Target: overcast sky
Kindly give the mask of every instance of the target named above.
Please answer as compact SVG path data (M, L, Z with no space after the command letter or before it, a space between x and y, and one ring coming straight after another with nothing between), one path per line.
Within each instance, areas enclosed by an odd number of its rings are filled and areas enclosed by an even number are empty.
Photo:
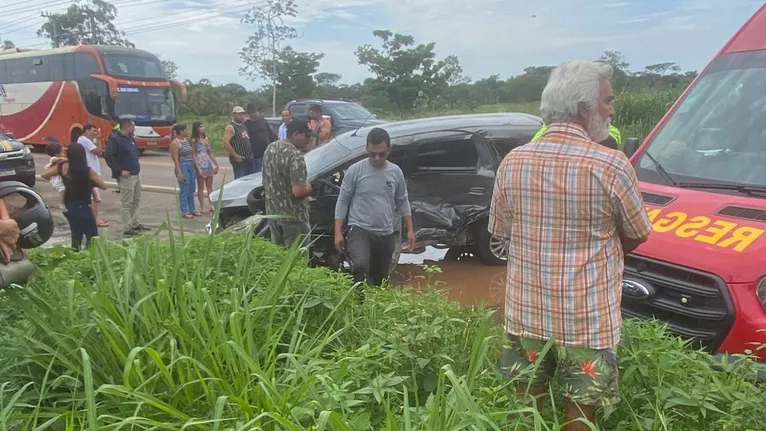
M758 0L390 0L297 0L300 16L291 22L302 37L290 43L297 51L325 52L319 71L339 73L344 83L358 82L369 76L368 70L357 64L354 49L361 44L377 44L371 32L380 28L413 35L417 42L436 42L437 56L458 55L466 76L476 79L496 74L504 78L520 73L526 66L554 64L577 58L597 59L604 50L621 50L634 71L650 64L673 61L685 69L700 69L764 2ZM251 88L260 85L237 75L240 64L238 53L253 28L240 22L245 10L255 5L262 4L264 0L113 0L118 12L117 25L137 47L154 53L178 64L180 78L195 81L206 77L215 84L237 82ZM46 47L45 40L35 35L44 18L39 17L40 11L61 12L71 2L60 0L0 0L0 38L9 39L21 47Z

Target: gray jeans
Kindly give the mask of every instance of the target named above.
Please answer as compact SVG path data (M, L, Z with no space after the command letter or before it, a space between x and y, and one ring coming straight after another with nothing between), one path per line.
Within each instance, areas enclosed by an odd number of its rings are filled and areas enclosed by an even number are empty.
M362 282L366 281L369 286L380 286L388 277L395 246L395 234L383 235L375 235L357 226L350 226L346 236L346 258L350 261L354 282Z
M295 241L299 239L303 241L303 246L307 246L311 243L308 237L310 230L309 224L305 222L278 220L269 220L268 222L273 243L289 248L292 246ZM301 236L307 237L304 239L298 237Z

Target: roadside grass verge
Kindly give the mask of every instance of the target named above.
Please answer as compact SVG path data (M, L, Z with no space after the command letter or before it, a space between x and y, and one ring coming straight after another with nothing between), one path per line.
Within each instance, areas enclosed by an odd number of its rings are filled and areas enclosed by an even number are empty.
M553 392L544 415L524 416L526 400L515 396L512 383L498 373L495 366L503 331L492 323L492 310L449 302L438 290L370 289L365 304L357 304L349 277L326 269L307 267L298 248L285 251L267 241L247 235L228 234L191 236L169 232L169 241L145 237L119 242L97 239L90 251L76 254L61 246L31 253L41 271L27 286L0 291L0 429L19 430L184 430L555 430L562 425L561 399ZM708 355L667 334L663 328L652 323L628 321L620 348L622 402L602 410L602 428L612 430L762 430L766 392L736 373L717 373L708 366Z

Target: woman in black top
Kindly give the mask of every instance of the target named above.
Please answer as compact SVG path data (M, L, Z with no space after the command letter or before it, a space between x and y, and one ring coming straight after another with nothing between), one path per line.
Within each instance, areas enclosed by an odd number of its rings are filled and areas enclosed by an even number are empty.
M91 238L98 235L98 230L95 219L91 210L91 191L94 186L104 190L108 189L103 179L88 166L84 147L80 144L74 143L68 147L67 154L68 159L50 167L41 175L45 180L56 175L60 175L65 186L64 203L67 209L65 215L70 225L72 248L76 250L80 249L83 235L86 241L86 249L90 244Z

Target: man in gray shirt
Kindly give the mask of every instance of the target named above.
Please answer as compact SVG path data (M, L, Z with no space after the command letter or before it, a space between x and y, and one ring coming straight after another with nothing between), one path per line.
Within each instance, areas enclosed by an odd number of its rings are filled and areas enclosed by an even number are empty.
M355 283L365 281L370 285L380 285L388 276L395 244L394 230L395 216L402 215L406 227L408 244L411 250L415 248L415 235L404 175L400 168L395 164L388 162L387 158L391 151L391 140L385 129L375 128L368 133L366 146L368 158L351 165L345 173L335 211L335 245L338 250L345 253L350 262ZM344 240L343 224L348 217L348 230Z

